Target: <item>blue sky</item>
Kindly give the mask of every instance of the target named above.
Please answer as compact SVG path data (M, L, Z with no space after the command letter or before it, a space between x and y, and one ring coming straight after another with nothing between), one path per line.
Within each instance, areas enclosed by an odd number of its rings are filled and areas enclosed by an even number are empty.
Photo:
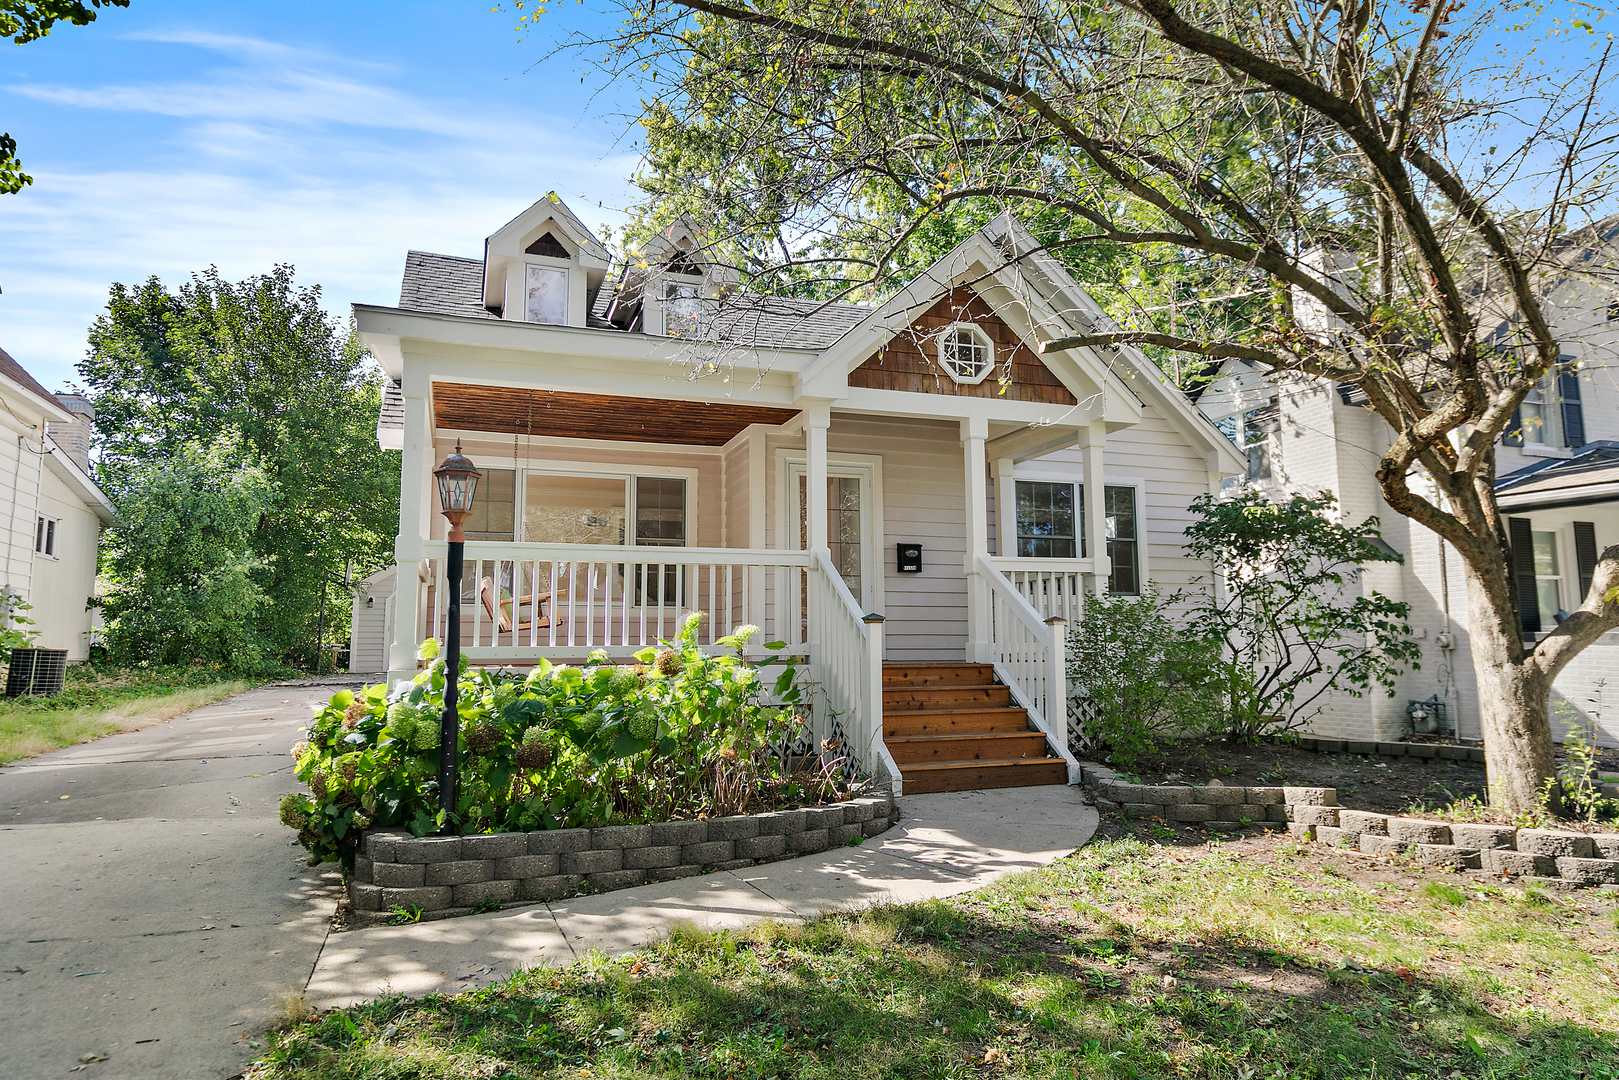
M491 13L489 0L391 3L261 3L137 0L84 28L66 27L24 48L0 42L0 129L12 132L34 186L0 199L0 344L53 390L73 380L88 328L113 281L133 282L155 274L172 283L212 263L233 280L290 261L302 282L323 284L328 309L345 317L351 301L393 303L407 248L478 256L485 236L551 188L561 194L589 226L619 223L636 157L623 136L622 102L589 92L568 60L543 62L544 41L520 41L510 13Z

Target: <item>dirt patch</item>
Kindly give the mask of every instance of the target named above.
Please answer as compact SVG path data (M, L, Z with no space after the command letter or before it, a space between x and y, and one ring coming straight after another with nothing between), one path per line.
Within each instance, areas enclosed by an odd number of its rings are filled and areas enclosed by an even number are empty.
M1313 786L1337 788L1339 805L1381 813L1402 813L1416 804L1447 805L1463 797L1483 798L1486 789L1485 768L1481 763L1441 759L1319 753L1284 744L1237 745L1221 742L1171 744L1158 753L1143 757L1131 774L1146 783L1202 784L1214 779L1228 785L1265 786Z

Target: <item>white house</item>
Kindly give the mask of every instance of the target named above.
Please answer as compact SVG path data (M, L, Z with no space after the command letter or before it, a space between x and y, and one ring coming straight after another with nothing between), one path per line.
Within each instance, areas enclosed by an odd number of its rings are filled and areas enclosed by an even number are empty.
M1329 737L1394 740L1409 732L1412 704L1437 698L1461 738L1480 738L1476 685L1467 624L1467 588L1460 556L1434 533L1388 508L1372 475L1393 434L1355 388L1299 378L1267 379L1249 364L1226 362L1206 385L1191 392L1200 410L1227 431L1248 457L1247 479L1272 493L1333 491L1347 520L1378 516L1385 542L1404 556L1404 563L1368 567L1361 585L1412 605L1412 625L1423 648L1421 669L1404 677L1394 697L1335 695L1312 727ZM1535 391L1497 451L1497 500L1507 519L1526 637L1544 633L1584 600L1600 551L1619 540L1619 302L1598 277L1572 273L1551 282L1545 292L1552 328L1561 341L1566 363ZM1604 745L1619 745L1619 633L1609 632L1582 653L1558 676L1553 693L1553 722L1559 737L1572 721L1597 722ZM1606 251L1619 235L1619 220L1595 227Z
M824 694L822 735L842 735L863 764L916 790L1063 781L1069 756L1059 617L1076 615L1087 591L1137 591L1149 577L1176 585L1203 571L1182 555L1189 503L1244 467L1233 445L1136 351L1079 349L1041 356L1038 345L1107 321L1100 309L1014 219L999 217L879 306L786 301L739 292L735 276L705 260L701 238L677 223L631 266L618 262L553 194L488 236L481 259L410 252L397 306L355 305L359 334L393 381L378 424L379 443L402 451L401 515L392 588L380 574L365 586L356 620L383 607L391 621L387 662L391 681L413 674L419 640L444 632L446 541L430 471L458 442L483 471L461 583L465 651L476 661L520 664L540 656L576 660L597 646L623 657L671 633L687 610L708 612L707 641L747 622L764 628L752 645L781 640L808 657Z
M99 614L86 603L94 595L100 529L114 522L114 507L89 476L92 412L89 401L76 395L52 395L10 356L0 349L0 424L10 445L0 446L0 519L6 525L3 587L30 605L36 647L65 650L69 664L86 659Z

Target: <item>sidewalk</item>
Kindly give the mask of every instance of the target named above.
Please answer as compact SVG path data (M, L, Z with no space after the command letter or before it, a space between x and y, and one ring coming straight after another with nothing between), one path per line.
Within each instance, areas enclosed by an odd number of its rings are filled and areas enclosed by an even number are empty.
M741 927L767 920L800 920L886 901L906 902L948 896L982 886L1002 876L1047 864L1086 843L1097 828L1097 815L1074 788L1054 786L908 796L899 800L903 818L897 826L862 845L731 872L723 872L491 914L408 926L371 928L329 937L307 986L311 1003L323 1008L354 1003L387 994L451 993L495 982L524 967L566 965L597 949L612 955L635 950L682 922L713 929Z

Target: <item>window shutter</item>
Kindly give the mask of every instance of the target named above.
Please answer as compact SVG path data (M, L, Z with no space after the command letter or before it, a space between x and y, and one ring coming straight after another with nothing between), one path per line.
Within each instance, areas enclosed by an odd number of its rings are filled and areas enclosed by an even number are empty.
M1540 631L1539 599L1536 581L1531 520L1527 518L1508 518L1512 570L1517 584L1521 626L1522 632L1526 637Z
M1522 429L1523 425L1521 410L1515 409L1511 420L1502 439L1503 446L1520 447L1524 444Z
M1579 585L1578 604L1582 605L1590 589L1598 561L1598 550L1594 530L1594 523L1577 521L1572 523Z
M1561 401L1561 416L1565 446L1572 448L1584 447L1586 441L1585 436L1579 383L1577 374L1571 370L1566 370L1558 374L1558 390Z

